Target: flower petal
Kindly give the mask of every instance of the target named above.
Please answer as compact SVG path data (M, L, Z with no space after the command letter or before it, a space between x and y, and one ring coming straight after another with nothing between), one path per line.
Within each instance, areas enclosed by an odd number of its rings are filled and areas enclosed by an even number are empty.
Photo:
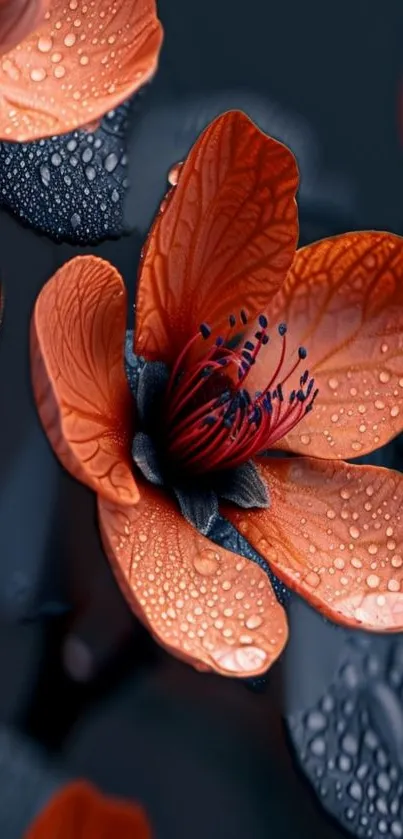
M152 228L145 250L139 280L137 303L136 352L150 360L163 360L169 364L206 318L216 328L227 322L228 315L243 308L252 313L265 306L283 282L294 255L298 232L295 193L299 182L295 159L286 147L262 133L243 112L233 111L221 116L210 124L197 141L181 169L177 186L172 189Z
M24 839L73 839L109 839L114 836L124 839L151 839L151 830L142 808L131 802L102 795L96 788L86 781L74 781L67 784L54 796L37 817L25 835Z
M70 131L94 121L120 104L148 81L155 73L162 41L162 27L156 15L155 0L99 0L92 4L79 0L74 3L74 13L66 0L53 0L42 26L11 51L0 64L0 138L13 141L29 141Z
M341 624L377 631L403 631L403 476L397 472L376 467L351 465L308 458L278 459L259 459L258 463L269 486L271 502L271 509L244 512L228 507L224 514L259 553L266 559L277 576L328 617Z
M286 438L278 443L279 448L326 458L352 458L369 452L381 446L403 429L403 238L379 231L346 234L319 242L298 251L286 282L273 302L270 313L275 322L287 321L290 346L304 345L308 351L306 364L319 390L314 409Z
M0 53L6 52L15 46L41 23L47 10L49 4L49 0L0 0Z
M287 626L285 614L274 594L268 577L259 566L218 546L199 533L181 517L174 501L151 484L142 484L139 504L131 507L121 507L99 498L99 510L101 533L104 546L125 596L139 619L146 624L158 642L179 658L191 663L199 670L214 671L223 675L244 677L264 673L280 654L287 640Z
M135 503L138 499L138 491L133 477L130 450L133 433L132 422L132 400L124 372L124 350L126 319L126 291L120 275L108 262L93 256L80 256L65 264L42 289L36 302L31 325L31 355L33 387L40 418L53 449L65 468L76 478L111 500L122 503Z

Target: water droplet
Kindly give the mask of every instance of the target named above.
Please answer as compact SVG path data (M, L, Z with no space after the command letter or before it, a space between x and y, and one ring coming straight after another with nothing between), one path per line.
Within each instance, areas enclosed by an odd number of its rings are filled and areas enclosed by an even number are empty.
M70 47L74 45L76 41L76 36L72 33L69 32L65 37L64 39L64 43L66 47Z
M400 591L400 584L398 580L394 579L389 579L387 585L388 590L392 592L396 592Z
M115 153L111 153L105 158L104 162L104 166L107 171L111 173L113 172L116 167L118 163L118 158L116 154Z
M308 714L307 719L307 725L309 729L316 732L321 731L326 727L326 718L324 714L320 711L314 710Z
M380 583L380 577L375 574L371 574L367 577L366 582L369 588L373 588L374 589L378 587Z
M213 550L207 548L201 550L200 553L195 556L193 563L196 571L203 576L209 576L217 572L220 557L218 553Z
M352 799L353 798L356 801L360 801L362 798L362 789L361 785L358 781L354 781L349 785L348 789L348 793Z
M61 78L65 76L66 71L63 65L58 65L54 68L53 73L56 78Z
M87 178L90 182L94 180L96 176L96 171L94 167L92 166L87 166L85 170L85 174Z
M390 375L388 371L384 370L379 373L379 379L381 383L385 383L389 382L390 378Z
M249 616L245 623L246 628L251 629L249 630L255 629L261 626L262 622L262 618L256 615Z
M326 749L325 742L321 737L317 737L312 740L310 745L310 749L315 756L319 757L324 755Z
M76 229L80 226L81 222L81 216L77 213L73 213L70 220L72 228Z
M311 571L305 576L304 580L310 587L315 588L320 584L320 576L316 573L317 572Z
M46 70L43 68L33 68L30 73L30 77L32 81L39 82L43 81L46 77Z
M354 756L358 753L358 742L355 736L351 734L346 734L343 738L341 742L342 749L349 755Z
M388 350L388 345L385 343L384 342L381 346L381 351L383 354L387 352Z
M356 539L360 536L360 532L358 528L356 526L352 526L349 528L349 532L352 538Z
M351 444L351 448L355 451L360 451L362 448L362 443L359 441L353 441Z
M39 51L43 53L47 53L51 50L53 46L53 42L51 38L47 36L41 36L38 40L37 47Z
M390 411L391 418L392 417L397 417L399 414L399 407L397 406L393 406Z
M377 399L374 404L376 409L379 410L383 410L385 407L385 403L381 400Z
M43 183L45 186L49 186L51 177L50 171L48 166L44 165L43 164L40 168L40 173L41 179Z
M336 390L339 384L338 380L335 378L333 377L328 380L329 389Z

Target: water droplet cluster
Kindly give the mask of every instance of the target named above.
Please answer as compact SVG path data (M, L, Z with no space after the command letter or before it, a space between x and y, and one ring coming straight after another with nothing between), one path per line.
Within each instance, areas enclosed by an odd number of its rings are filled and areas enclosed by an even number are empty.
M126 152L126 138L129 125L129 118L139 106L140 93L132 101L107 114L96 131L91 132L81 129L66 135L56 136L46 140L20 144L0 143L0 200L3 206L23 221L56 241L64 241L83 245L98 242L103 239L123 235L123 204L128 185L128 170Z
M297 758L327 811L356 836L368 839L400 839L403 835L403 643L399 638L381 637L361 637L357 635L348 641L341 665L331 686L314 707L294 715L287 720Z
M274 595L261 570L243 557L232 555L228 558L222 549L201 537L191 526L177 528L177 512L173 511L163 494L154 491L153 502L131 508L129 516L122 507L118 516L112 511L112 524L106 525L111 536L113 555L132 592L137 614L141 613L160 641L189 660L198 661L200 667L219 668L221 672L247 676L264 672L285 644L285 621L273 622ZM105 501L101 506L101 525L108 521L108 505Z

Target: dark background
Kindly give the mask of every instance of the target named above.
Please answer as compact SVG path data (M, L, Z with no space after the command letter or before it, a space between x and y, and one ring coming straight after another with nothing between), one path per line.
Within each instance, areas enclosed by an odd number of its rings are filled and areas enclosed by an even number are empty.
M88 593L88 572L92 581L108 573L98 549L91 496L62 473L36 420L29 383L28 332L30 314L38 290L60 264L82 249L54 244L0 213L1 275L6 295L5 319L0 340L0 674L0 722L13 722L39 741L73 773L87 775L108 791L138 797L148 806L158 839L265 837L334 837L344 835L323 812L295 767L279 710L289 702L283 691L300 694L302 703L331 674L325 669L318 673L312 663L313 629L303 629L290 650L291 661L297 656L298 683L290 686L282 665L274 667L267 685L259 693L231 680L199 675L164 655L130 622L129 638L113 666L105 667L91 687L74 684L62 671L60 648L74 609ZM120 269L133 293L140 249L148 224L165 189L167 169L182 157L208 119L229 107L242 106L267 130L288 140L302 166L301 214L302 242L351 228L385 228L400 233L403 228L403 139L399 131L399 103L403 66L403 6L393 0L380 4L370 0L342 0L332 5L312 0L282 4L259 0L237 3L230 0L159 0L159 12L166 32L159 74L149 91L129 142L132 186L126 210L126 224L137 229L122 239L89 249L110 259ZM328 635L324 631L322 660L327 661Z

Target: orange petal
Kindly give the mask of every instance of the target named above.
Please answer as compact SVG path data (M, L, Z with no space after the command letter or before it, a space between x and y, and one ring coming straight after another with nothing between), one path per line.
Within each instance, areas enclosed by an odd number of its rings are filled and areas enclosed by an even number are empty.
M99 511L102 540L124 594L139 619L148 626L156 640L173 654L201 670L218 672L223 675L244 677L264 673L280 654L287 640L287 626L285 614L275 596L267 575L258 565L216 545L203 536L181 517L174 502L165 494L150 484L143 484L140 501L136 507L120 507L99 498Z
M52 0L44 24L7 55L0 64L0 138L15 141L30 141L55 134L66 133L95 120L121 103L152 78L156 70L162 41L162 27L156 15L155 0L99 0L90 4L84 0Z
M6 52L15 46L30 33L37 28L43 19L49 4L49 0L0 0L0 53Z
M308 458L292 459L259 459L258 463L269 486L271 505L269 509L244 512L233 507L225 509L225 514L259 553L266 559L277 576L333 621L350 626L379 631L403 631L403 477L400 473L376 467L351 465L336 461L330 462Z
M24 839L75 839L110 839L113 835L117 839L151 839L151 830L142 808L131 802L104 796L90 784L84 781L76 781L68 784L55 795L39 815L25 834Z
M298 251L286 282L274 301L270 311L272 322L287 321L289 345L294 349L301 344L309 350L306 365L314 376L319 393L314 409L277 447L311 455L328 458L352 458L379 448L403 429L403 239L388 233L364 232L346 234L311 245Z
M33 387L40 418L53 449L63 465L75 477L105 497L119 503L135 503L138 499L138 491L133 477L130 450L132 435L132 400L124 371L124 347L126 320L126 291L119 273L107 262L94 256L80 256L65 264L42 289L36 302L31 325L31 355Z
M184 344L205 320L218 328L230 314L244 308L251 313L264 308L284 280L294 255L297 238L297 210L294 198L299 179L295 159L287 147L263 134L242 112L234 111L222 115L208 126L195 144L181 170L177 185L157 217L147 242L139 278L136 315L136 351L151 360L156 359L172 362Z

